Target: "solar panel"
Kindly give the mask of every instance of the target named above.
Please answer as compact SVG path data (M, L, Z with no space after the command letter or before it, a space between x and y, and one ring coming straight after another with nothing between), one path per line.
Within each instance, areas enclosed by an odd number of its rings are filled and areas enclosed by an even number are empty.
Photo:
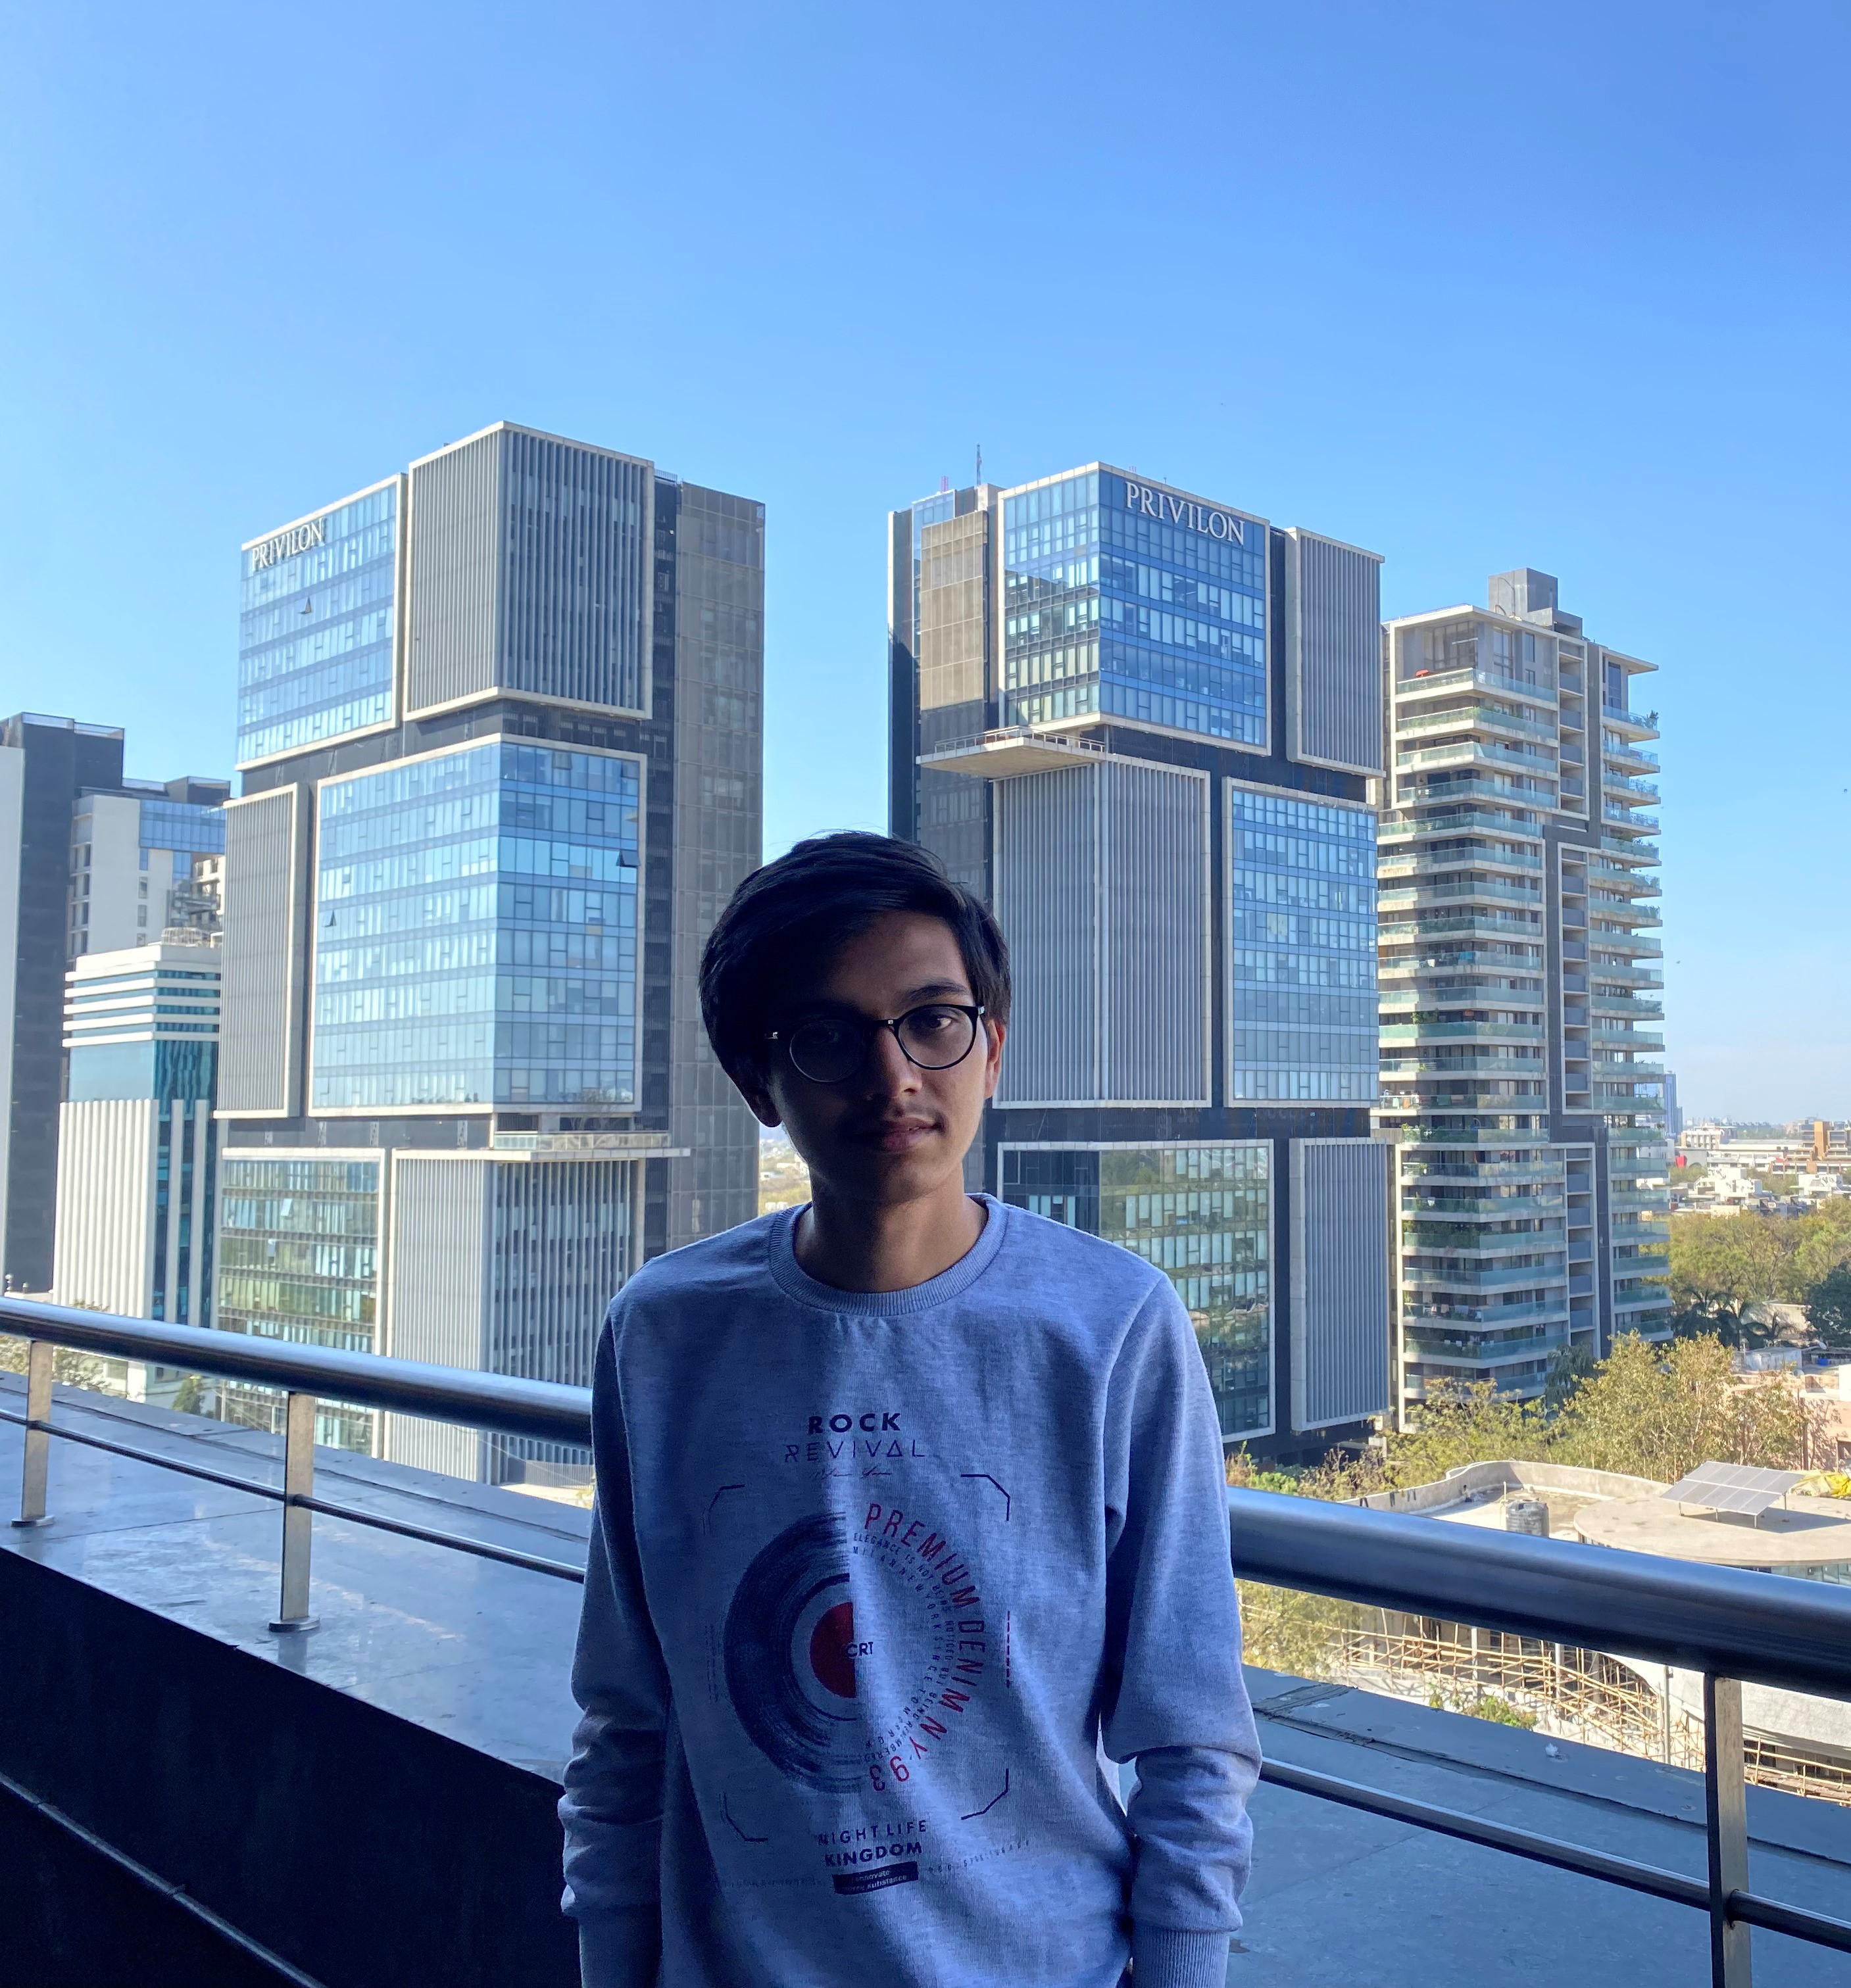
M1698 1506L1707 1510L1756 1516L1777 1503L1806 1476L1803 1472L1706 1462L1698 1466L1660 1495L1668 1502Z

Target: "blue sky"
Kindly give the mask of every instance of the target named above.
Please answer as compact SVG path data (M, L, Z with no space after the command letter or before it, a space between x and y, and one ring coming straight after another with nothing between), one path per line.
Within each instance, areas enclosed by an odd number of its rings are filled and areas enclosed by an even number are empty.
M125 724L135 773L229 768L239 542L503 417L621 448L768 505L766 850L821 828L883 823L884 511L973 467L1007 484L1098 457L1382 551L1389 613L1481 598L1487 573L1525 563L1555 573L1593 635L1663 665L1646 694L1663 712L1668 1036L1687 1109L1851 1116L1846 848L1851 824L1846 677L1847 127L1838 95L1851 37L1840 6L1328 5L899 8L685 1L675 8L431 5L25 7L0 10L0 374L10 472L0 482L0 704Z

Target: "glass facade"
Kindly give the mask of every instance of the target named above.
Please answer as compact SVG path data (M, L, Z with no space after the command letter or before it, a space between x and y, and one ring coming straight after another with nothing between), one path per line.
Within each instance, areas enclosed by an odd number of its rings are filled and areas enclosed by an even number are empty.
M324 784L320 789L311 1071L313 1109L333 1111L479 1106L633 1108L637 1102L641 762L631 757L496 741Z
M1138 1148L1003 1148L1001 1155L1002 1199L1129 1248L1169 1276L1192 1317L1227 1441L1264 1432L1271 1426L1271 1148L1264 1142Z
M242 556L237 760L243 765L306 748L391 722L396 646L399 512L399 482L395 479L245 549Z
M139 844L143 850L158 849L189 854L223 854L225 847L225 813L221 806L144 798L140 803Z
M159 1105L151 1226L154 1246L151 1315L155 1320L203 1325L209 1320L191 1314L194 1290L200 1291L201 1313L209 1310L215 1233L215 1142L211 1135L209 1093L189 1098L184 1094L166 1097ZM174 1294L172 1318L168 1318L167 1295L170 1281Z
M222 1156L219 1161L219 1255L215 1323L220 1330L353 1351L375 1351L379 1249L381 1161L377 1160L245 1156ZM283 1396L264 1387L226 1383L219 1391L220 1411L227 1420L273 1430L281 1428ZM323 1402L317 1411L317 1442L354 1449L371 1449L372 1416L364 1410Z
M1234 1101L1311 1101L1374 1105L1378 1093L1378 1048L1376 815L1370 810L1229 785L1227 871L1230 1015L1228 1096Z
M1266 749L1266 526L1255 520L1132 481L1110 471L1089 469L1004 500L1004 722L1034 724L1100 714Z

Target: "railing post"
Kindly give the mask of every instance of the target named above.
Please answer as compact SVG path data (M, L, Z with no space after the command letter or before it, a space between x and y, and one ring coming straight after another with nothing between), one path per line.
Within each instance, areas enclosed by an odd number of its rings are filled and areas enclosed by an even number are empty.
M1749 1890L1741 1682L1705 1672L1704 1682L1705 1725L1705 1780L1712 1988L1751 1988L1751 1928L1728 1915L1731 1894Z
M46 1504L50 1434L47 1425L50 1418L55 1347L49 1341L32 1340L28 1345L26 1412L29 1425L25 1432L20 1510L12 1523L19 1527L36 1527L49 1524Z
M274 1632L305 1632L316 1627L316 1619L309 1611L313 1512L302 1500L313 1495L316 1398L310 1393L292 1391L286 1395L285 1424L284 1496L279 1612L268 1626Z

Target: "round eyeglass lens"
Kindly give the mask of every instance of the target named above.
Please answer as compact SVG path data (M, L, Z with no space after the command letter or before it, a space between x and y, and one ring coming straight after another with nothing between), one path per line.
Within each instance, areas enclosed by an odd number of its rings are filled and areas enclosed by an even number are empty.
M869 1037L868 1029L846 1021L820 1019L802 1025L792 1033L788 1044L790 1060L799 1073L813 1081L827 1084L843 1081L854 1073L865 1058Z
M975 1038L975 1021L964 1009L953 1006L928 1006L912 1009L899 1019L897 1032L903 1050L917 1066L930 1070L954 1067L969 1053Z

